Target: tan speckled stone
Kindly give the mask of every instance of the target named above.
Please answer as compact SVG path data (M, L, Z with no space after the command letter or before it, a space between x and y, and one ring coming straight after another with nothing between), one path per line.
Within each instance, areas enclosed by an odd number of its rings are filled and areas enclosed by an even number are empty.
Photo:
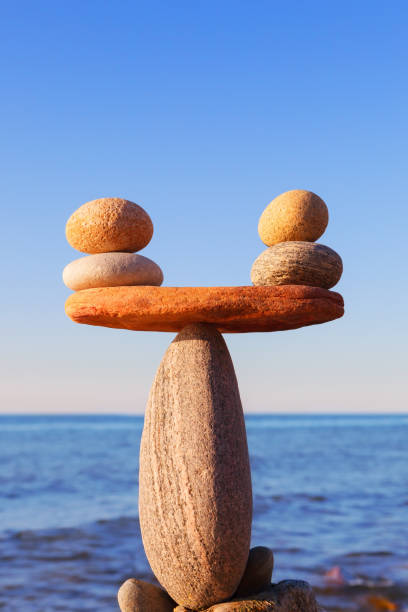
M75 291L99 287L132 286L137 285L160 286L163 280L163 273L159 266L151 260L139 254L112 252L91 255L77 259L66 266L63 272L63 282L71 289Z
M313 590L307 582L299 580L285 580L271 586L270 592L274 594L277 603L276 608L276 612L319 612L320 609L316 601Z
M258 593L270 587L274 562L274 558L272 550L266 547L260 546L251 549L245 571L234 597L244 597Z
M312 192L303 190L291 190L280 195L271 202L263 212L259 220L258 231L261 239L268 247L280 242L293 241L315 241L322 235L328 225L328 210L324 201L318 196Z
M125 581L120 588L118 594L118 601L121 612L172 612L176 604L175 604L164 590L154 585L144 581L131 578Z
M216 604L208 608L204 612L323 612L317 603L313 591L307 582L295 580L286 580L276 584L272 584L269 588L262 592L245 598L237 597L227 602ZM189 612L189 610L181 606L177 606L174 612Z
M86 203L76 210L67 221L66 228L66 238L72 247L82 252L90 254L110 252L136 252L145 247L150 241L153 234L153 224L147 212L137 204L124 199L116 198L103 198Z
M139 502L139 515L144 548L152 569L160 583L177 603L191 609L200 609L230 598L236 590L244 572L248 557L251 531L252 501L251 479L244 419L235 372L225 341L216 329L207 324L193 324L183 329L169 347L160 365L151 390L147 407L140 451Z
M277 612L276 603L272 600L259 600L252 598L252 599L232 601L215 605L205 611L206 612Z
M341 258L335 251L324 245L310 242L291 241L277 244L265 250L255 261L251 270L251 280L255 286L266 285L270 286L277 285L304 285L328 289L334 286L341 278L343 267Z

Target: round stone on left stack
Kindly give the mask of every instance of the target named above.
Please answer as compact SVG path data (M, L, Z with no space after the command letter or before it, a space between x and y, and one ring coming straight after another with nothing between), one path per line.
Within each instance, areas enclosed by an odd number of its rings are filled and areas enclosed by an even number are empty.
M73 213L66 224L66 236L70 245L81 252L90 254L110 252L135 252L144 248L151 240L153 233L153 224L147 212L137 204L124 199L116 198L102 198L85 203Z

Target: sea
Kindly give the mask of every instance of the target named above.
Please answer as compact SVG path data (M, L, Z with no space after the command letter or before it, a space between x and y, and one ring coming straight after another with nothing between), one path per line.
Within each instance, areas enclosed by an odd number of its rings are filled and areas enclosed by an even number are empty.
M408 611L408 415L343 416L314 416L248 415L246 421L252 472L254 507L252 545L264 545L273 549L275 557L274 582L286 579L306 580L313 585L319 602L327 612ZM93 611L105 612L118 610L116 595L120 584L131 576L154 582L143 548L138 519L138 457L144 417L134 416L0 416L0 611L15 612Z

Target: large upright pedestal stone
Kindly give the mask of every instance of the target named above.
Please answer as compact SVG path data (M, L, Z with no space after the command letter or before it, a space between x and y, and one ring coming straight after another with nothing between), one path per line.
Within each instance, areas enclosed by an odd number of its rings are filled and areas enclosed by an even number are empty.
M160 583L177 603L192 609L204 608L233 597L245 569L249 552L252 514L252 495L250 469L244 420L237 382L231 358L221 334L212 326L204 324L193 324L183 329L171 344L161 363L151 390L146 413L140 453L140 475L139 512L143 543L150 565Z

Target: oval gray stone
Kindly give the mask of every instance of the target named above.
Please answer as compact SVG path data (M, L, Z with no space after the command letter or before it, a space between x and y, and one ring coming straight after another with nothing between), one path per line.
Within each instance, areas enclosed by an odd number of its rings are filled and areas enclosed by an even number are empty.
M231 358L223 337L214 327L204 324L193 324L184 328L170 345L160 365L149 396L140 450L139 513L143 544L152 569L160 583L177 603L191 609L201 609L230 598L236 590L246 567L249 552L252 511L252 489L245 426L238 386Z
M75 291L93 288L136 285L149 285L160 286L163 281L163 274L161 269L156 263L144 256L132 253L111 252L91 255L74 260L63 269L63 280L67 287Z
M276 244L262 252L254 262L251 272L251 280L254 285L307 285L329 289L338 283L341 277L343 269L342 261L339 255L333 250L325 245L303 241L289 241Z

